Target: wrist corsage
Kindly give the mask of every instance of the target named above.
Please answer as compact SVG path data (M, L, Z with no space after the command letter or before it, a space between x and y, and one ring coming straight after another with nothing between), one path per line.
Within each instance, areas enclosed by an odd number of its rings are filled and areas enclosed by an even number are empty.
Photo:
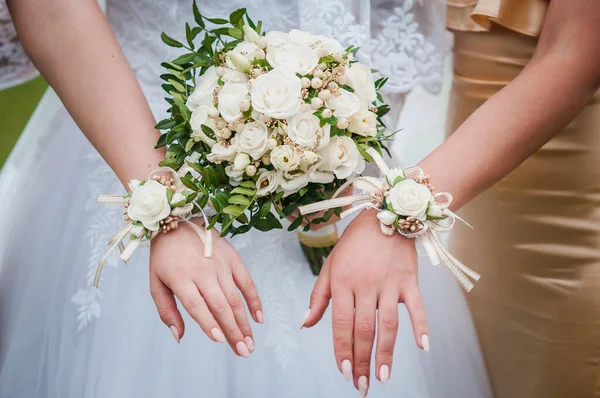
M190 222L191 218L201 215L204 219L204 226L208 225L206 214L197 201L200 193L187 188L182 179L188 173L195 173L187 164L176 171L168 167L160 167L152 171L147 180L131 180L129 184L129 191L125 196L113 195L100 195L97 203L104 204L116 204L124 206L124 213L125 226L108 240L109 250L101 260L97 268L93 286L98 287L102 271L105 263L113 249L118 247L121 253L120 257L126 262L140 244L144 241L150 241L161 233L166 233L178 227L180 223L187 223L198 235L205 246L204 255L209 258L212 253L212 242L211 231ZM188 162L196 162L199 156L197 152L188 158ZM128 240L127 246L123 243Z
M408 238L416 238L422 243L428 257L433 265L444 264L468 292L474 287L470 279L478 281L481 276L463 264L450 253L439 240L438 232L448 232L457 220L467 223L449 209L453 196L448 193L436 193L429 181L429 177L417 166L401 169L397 168L391 169L387 166L377 151L369 147L366 152L373 158L385 178L360 177L350 180L340 187L331 199L300 207L300 213L304 215L344 206L355 205L341 213L340 217L344 218L355 212L366 208L377 209L382 233L391 237L395 231ZM337 197L347 186L353 186L364 193L346 197Z

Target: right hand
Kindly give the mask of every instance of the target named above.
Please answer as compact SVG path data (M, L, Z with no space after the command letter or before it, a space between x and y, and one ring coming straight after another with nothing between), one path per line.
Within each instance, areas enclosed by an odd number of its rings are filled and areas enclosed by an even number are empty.
M244 299L255 322L263 323L262 305L254 284L241 259L230 243L213 232L213 256L209 258L204 258L204 246L199 238L189 225L182 223L178 228L152 239L150 261L150 291L155 302L160 318L170 328L177 342L184 335L184 323L175 300L175 296L179 299L185 309L212 341L224 343L226 340L237 355L247 358L254 349L254 340L251 326L246 315ZM244 300L240 295L241 290Z

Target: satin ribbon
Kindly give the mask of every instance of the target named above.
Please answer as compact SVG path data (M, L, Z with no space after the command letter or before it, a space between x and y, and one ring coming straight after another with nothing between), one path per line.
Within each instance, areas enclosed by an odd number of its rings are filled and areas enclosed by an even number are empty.
M126 263L145 237L142 236L132 240L125 246L123 242L134 227L131 220L124 225L122 229L110 238L108 242L109 249L98 264L94 280L94 286L98 288L102 272L105 264L111 252L118 247L120 252L120 258ZM203 209L194 201L181 207L173 208L169 216L180 222L184 222L194 230L204 244L204 257L211 257L213 248L212 237L212 232L193 223L190 220L198 215L191 214L194 207L198 208L203 219L204 225L208 225L208 219ZM173 183L169 188L175 192L180 192L186 189L185 185L181 181L181 177L190 172L195 173L193 169L186 164L176 171L168 167L160 167L155 169L148 175L148 181L160 173L169 173L173 179ZM98 203L103 204L117 204L122 205L129 202L131 198L115 195L102 195L98 197ZM195 163L201 155L197 153L193 153L186 161ZM150 240L158 236L159 231L151 232Z
M442 263L446 266L467 292L475 286L469 278L476 281L480 279L480 275L463 264L448 251L439 240L438 233L450 231L457 220L467 223L448 208L452 202L452 195L448 193L436 193L434 197L435 203L442 208L443 220L425 221L422 230L406 234L392 225L387 225L380 221L380 229L385 235L390 236L396 231L405 237L418 239L422 244L429 259L434 266ZM380 211L386 194L391 188L385 179L380 179L372 177L362 176L348 181L335 192L331 199L300 207L299 211L303 215L345 206L353 206L339 214L342 220L353 213L368 208ZM366 151L372 158L385 177L389 174L390 170L380 155L372 147ZM421 177L425 175L422 169L417 166L412 166L403 170L407 178ZM352 196L338 197L348 186L352 186L363 192Z

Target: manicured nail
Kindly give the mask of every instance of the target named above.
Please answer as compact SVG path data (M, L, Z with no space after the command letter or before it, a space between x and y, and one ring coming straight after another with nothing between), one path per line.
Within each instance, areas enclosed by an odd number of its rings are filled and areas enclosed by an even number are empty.
M362 398L364 398L367 396L368 392L368 381L366 376L361 376L358 380L358 388Z
M176 327L172 325L169 328L174 338L179 345L180 342L179 332L178 329Z
M245 339L244 339L248 348L250 352L250 353L254 352L255 347L254 342L252 338L248 336L249 337L245 337Z
M305 313L303 317L302 322L300 329L304 328L305 323L309 316L311 311L309 308Z
M389 379L389 366L387 365L382 365L380 368L379 372L379 376L381 383L385 385Z
M236 349L238 354L244 358L248 358L250 355L249 349L248 348L244 341L241 341L236 344Z
M430 348L430 343L428 335L427 336L426 334L422 336L421 341L423 349L425 352L429 352Z
M352 365L350 360L346 359L347 360L343 360L341 365L342 371L342 373L346 380L350 380L352 375Z
M211 328L211 335L215 341L219 342L220 343L225 343L226 341L226 339L222 332L217 328L213 328L212 330Z
M256 312L256 316L257 320L260 324L264 324L264 316L262 311L261 310L257 310Z

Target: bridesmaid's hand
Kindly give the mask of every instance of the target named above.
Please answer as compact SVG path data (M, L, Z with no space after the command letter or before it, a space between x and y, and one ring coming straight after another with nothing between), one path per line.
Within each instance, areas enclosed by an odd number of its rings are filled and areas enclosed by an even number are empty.
M415 338L419 347L427 351L429 347L428 330L425 311L417 283L417 272L418 266L414 240L395 235L389 236L382 235L375 210L364 210L347 228L324 265L311 296L310 310L303 326L311 327L320 321L331 299L335 356L339 369L348 380L353 373L354 384L364 398L367 394L370 374L371 354L377 329L376 366L377 377L384 385L389 378L398 326L398 303L403 302L407 307L412 323Z
M254 341L251 327L246 315L244 303L240 295L240 290L254 319L258 323L263 323L262 305L253 282L237 252L225 239L218 237L213 231L213 257L204 258L204 246L194 231L187 224L180 224L179 228L154 239L151 245L150 268L150 290L161 319L170 329L178 343L184 332L184 323L175 300L176 295L185 309L211 340L223 343L227 341L235 353L246 358L254 349Z

